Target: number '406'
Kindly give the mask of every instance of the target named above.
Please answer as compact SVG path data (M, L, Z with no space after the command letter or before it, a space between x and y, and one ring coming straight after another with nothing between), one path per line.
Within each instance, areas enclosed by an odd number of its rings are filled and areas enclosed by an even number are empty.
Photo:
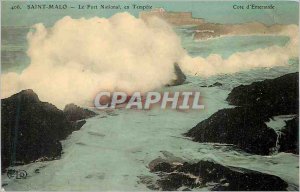
M11 8L12 10L21 9L20 5L13 5Z

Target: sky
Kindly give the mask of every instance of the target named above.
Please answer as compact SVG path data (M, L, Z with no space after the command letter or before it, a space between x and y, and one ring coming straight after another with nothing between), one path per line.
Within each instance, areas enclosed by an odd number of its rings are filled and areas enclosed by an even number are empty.
M292 1L251 1L213 1L209 2L197 1L123 1L97 1L97 4L102 4L106 5L113 4L130 5L134 4L145 5L149 4L156 8L163 8L168 11L183 11L192 12L193 16L199 18L203 18L210 22L221 23L242 23L255 21L264 23L268 25L275 24L299 24L299 9L298 2ZM79 18L83 17L88 18L96 16L103 17L110 17L121 10L80 10L76 9L58 10L26 10L26 4L36 4L38 1L2 1L2 19L1 17L2 26L30 26L36 23L43 23L47 26L53 25L56 21L65 16L70 16L73 18ZM234 4L243 5L247 5L250 3L254 3L257 5L267 5L272 4L275 6L275 10L235 10L232 8ZM39 1L44 4L66 4L69 6L78 6L78 4L87 4L87 0L85 1ZM19 4L24 8L20 10L11 10L12 5L16 5ZM133 15L138 16L139 10L131 10L128 11ZM88 1L91 4L92 1Z

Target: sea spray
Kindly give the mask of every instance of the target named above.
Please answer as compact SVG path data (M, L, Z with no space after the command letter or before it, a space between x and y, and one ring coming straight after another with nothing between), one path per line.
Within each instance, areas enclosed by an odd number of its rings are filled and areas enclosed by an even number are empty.
M41 99L52 103L61 108L71 102L82 106L92 102L96 94L100 91L124 91L130 93L137 91L144 92L151 91L169 84L175 77L173 64L177 63L181 70L188 75L208 76L227 73L233 73L259 67L269 67L284 65L288 65L288 60L298 55L298 27L294 25L286 25L279 35L285 35L290 37L289 43L283 47L273 46L263 49L257 49L253 51L235 53L225 60L219 54L211 54L207 58L199 57L192 57L182 48L180 39L173 30L171 26L161 19L154 17L146 22L127 13L118 13L107 19L95 17L88 19L74 19L68 16L58 20L52 27L47 28L41 23L34 25L33 30L27 36L29 47L27 53L31 61L30 65L20 73L7 73L1 75L1 98L5 98L23 89L32 89L39 95Z

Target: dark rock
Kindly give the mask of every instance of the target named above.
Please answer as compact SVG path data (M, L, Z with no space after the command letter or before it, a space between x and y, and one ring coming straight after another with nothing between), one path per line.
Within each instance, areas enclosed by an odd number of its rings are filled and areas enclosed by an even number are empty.
M151 172L171 172L175 170L177 166L182 164L184 161L183 159L175 156L171 153L167 151L161 151L163 154L167 159L163 158L160 157L155 159L150 162L148 166Z
M232 90L227 99L230 104L241 106L234 108L220 110L207 119L201 122L189 131L185 135L193 138L194 141L201 142L211 142L233 144L246 152L263 155L269 155L276 146L277 134L273 129L268 128L265 124L269 119L277 115L298 114L298 107L299 103L298 92L298 73L292 73L274 79L270 79L259 82L255 82L249 85L242 85L237 87ZM282 148L278 151L296 151L297 149L298 138L295 137L297 128L292 128L296 126L290 126L283 135L281 140ZM286 144L282 142L286 140Z
M79 130L86 122L86 120L80 120L82 121L78 121L75 123L76 129L77 130Z
M192 137L194 141L201 142L207 142L220 143L233 144L247 152L257 154L263 155L267 155L270 153L270 149L276 146L277 134L273 129L267 127L265 123L266 119L263 119L251 111L250 112L247 108L237 107L236 108L222 109L217 112L207 119L201 122L185 134L187 136Z
M157 164L156 164L151 171L156 172L160 171L165 172L171 172L173 171L172 166L170 163L165 162L161 162Z
M174 191L181 187L182 186L188 186L192 188L196 187L197 186L195 182L196 180L196 178L192 178L189 176L183 173L171 173L161 179L158 180L157 183L161 188L164 191Z
M279 147L279 152L290 152L295 154L299 154L299 117L297 117L291 120L287 121L286 120L286 125L284 129L281 132L279 139L279 143L280 149Z
M158 169L157 165L158 165L162 163L166 163L170 164L169 161L166 160L162 158L157 158L153 160L149 163L149 168L151 172L161 171L159 170Z
M8 98L1 100L1 129L2 171L9 166L13 166L19 164L25 164L39 159L46 160L56 159L61 156L62 146L60 141L66 138L72 131L77 129L66 117L63 111L59 110L52 104L45 102L41 102L36 94L31 90L24 90Z
M174 66L174 72L176 76L176 79L174 79L168 84L166 85L169 86L174 86L183 84L185 82L186 78L185 74L184 74L177 63L175 63Z
M292 73L273 79L269 79L259 82L255 82L249 85L241 85L233 89L229 95L226 100L231 104L238 106L242 106L250 108L258 114L256 115L267 117L269 118L273 116L284 114L298 114L299 106L299 88L298 90L299 83L298 79L300 74L298 73Z
M157 191L159 190L159 186L156 184L156 180L151 176L147 175L140 175L142 176L138 176L139 180L140 181L137 181L138 184L142 183L142 184L146 185L146 186L148 189Z
M183 165L179 166L171 173L167 173L158 175L160 178L157 183L161 190L166 190L171 191L178 190L182 187L190 189L195 188L202 188L204 187L214 191L272 191L276 191L287 190L288 184L279 177L250 170L242 168L226 166L217 163L212 161L201 160L197 163L192 164L190 163L184 163Z
M96 116L97 114L94 112L90 110L86 109L84 109L74 104L70 104L66 105L63 111L69 121L76 121L80 120L85 119Z
M209 87L213 87L222 86L224 84L217 82L213 84L208 86Z

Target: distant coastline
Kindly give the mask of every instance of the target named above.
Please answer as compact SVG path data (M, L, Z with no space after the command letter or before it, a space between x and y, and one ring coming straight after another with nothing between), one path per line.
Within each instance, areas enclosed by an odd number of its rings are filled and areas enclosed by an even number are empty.
M225 36L237 35L241 36L246 35L287 35L286 30L289 25L276 24L268 26L262 23L258 22L254 22L239 24L229 24L211 23L206 21L202 18L197 18L193 17L192 12L171 12L167 11L162 8L158 9L154 9L150 11L146 11L140 12L139 17L147 22L151 17L157 17L162 19L170 24L174 26L182 26L193 25L195 26L194 39L199 40L205 40L218 37Z
M164 20L173 25L178 25L176 26L185 25L197 25L205 23L205 20L202 18L195 18L193 17L191 12L169 12L163 9L164 8L160 8L158 9L154 9L150 11L146 11L140 12L139 17L145 21L148 21L151 17L155 16L160 18Z

